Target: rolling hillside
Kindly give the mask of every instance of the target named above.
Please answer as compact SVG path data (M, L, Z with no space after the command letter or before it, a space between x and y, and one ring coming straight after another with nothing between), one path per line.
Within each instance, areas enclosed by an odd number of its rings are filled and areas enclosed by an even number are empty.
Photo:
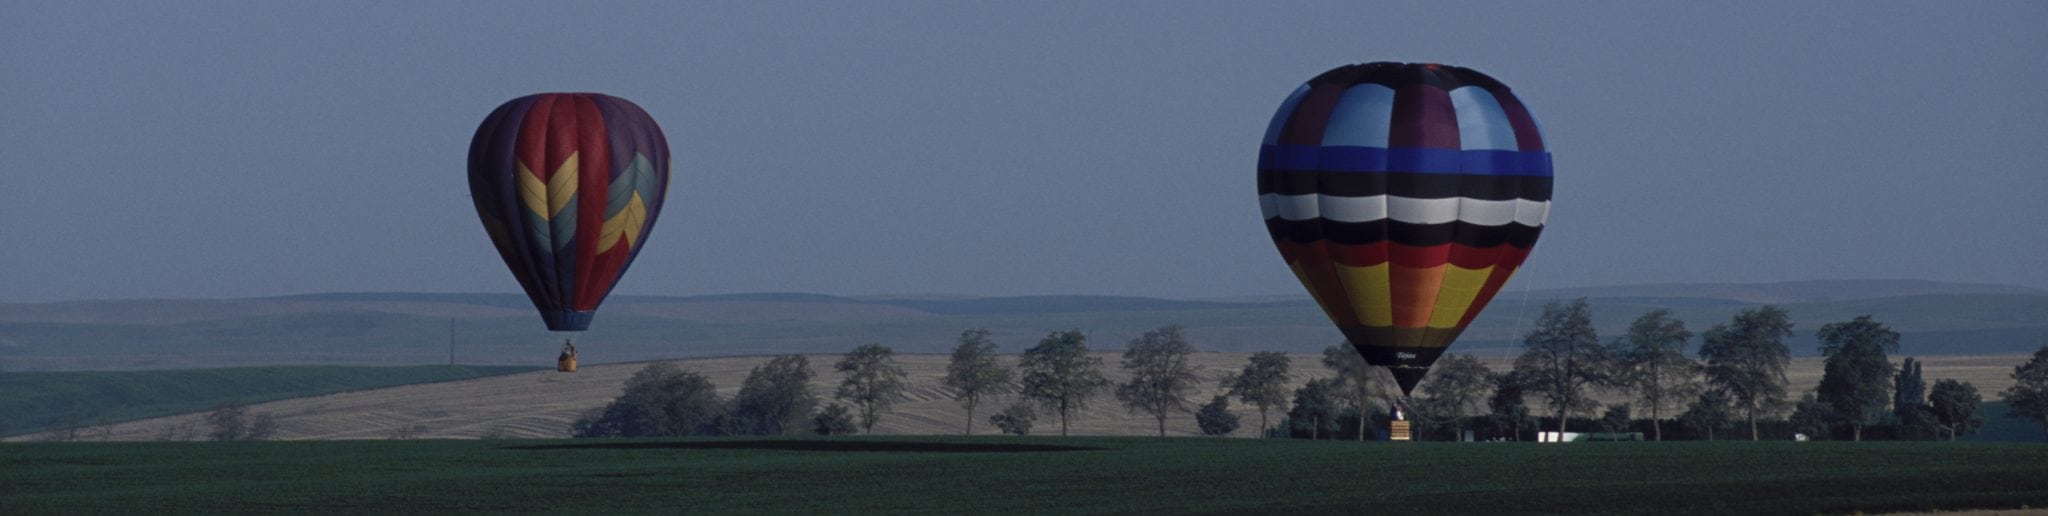
M4 417L6 427L0 435L31 432L73 425L95 425L204 410L227 402L254 403L306 396L416 384L470 379L533 370L527 367L419 366L395 367L273 366L211 369L127 371L35 372L0 374L0 417Z
M228 300L128 300L0 304L0 370L148 369L295 364L407 365L448 363L451 346L458 363L500 365L548 365L562 336L544 331L523 296L508 294L339 293ZM1076 328L1088 331L1098 349L1115 349L1144 330L1168 324L1182 324L1198 349L1231 352L1266 350L1314 352L1342 340L1320 311L1304 298L1233 300L1175 300L1113 296L949 297L942 296L846 297L792 292L683 297L621 296L609 300L590 331L578 337L589 363L755 354L839 352L867 342L883 342L903 352L944 352L965 328L988 328L1007 349L1022 349L1049 331ZM1873 280L1734 285L1648 285L1503 293L1460 340L1459 350L1501 355L1548 300L1588 296L1603 336L1617 335L1633 317L1655 308L1671 308L1697 332L1759 302L1778 303L1790 311L1800 332L1792 342L1795 354L1815 353L1810 331L1825 323L1870 313L1904 335L1901 355L1967 355L2024 353L2048 343L2048 291L2009 286Z

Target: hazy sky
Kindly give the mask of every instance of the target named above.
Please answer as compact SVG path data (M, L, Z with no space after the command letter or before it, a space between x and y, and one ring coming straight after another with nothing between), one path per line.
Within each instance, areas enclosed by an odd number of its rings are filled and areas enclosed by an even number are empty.
M2048 286L2048 2L1467 3L1071 2L608 2L596 8L565 2L13 2L0 22L0 301L146 297L235 297L335 291L517 292L466 199L465 151L475 125L503 100L540 91L601 91L640 103L669 134L676 170L666 211L618 293L681 295L738 292L1037 294L1076 293L1193 297L1300 293L1263 231L1255 189L1255 157L1265 124L1283 98L1303 81L1335 65L1371 61L1432 61L1474 67L1509 83L1541 122L1557 165L1555 208L1532 260L1510 289L1658 282L1903 278Z

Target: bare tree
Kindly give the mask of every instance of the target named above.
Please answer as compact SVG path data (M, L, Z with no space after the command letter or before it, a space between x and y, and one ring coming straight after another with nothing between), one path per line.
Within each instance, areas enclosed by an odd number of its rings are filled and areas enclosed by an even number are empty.
M1157 423L1158 436L1165 437L1165 421L1172 414L1190 412L1187 396L1191 395L1200 379L1197 373L1199 367L1188 362L1193 349L1181 334L1179 325L1170 325L1146 333L1129 343L1122 360L1122 367L1132 375L1127 382L1117 387L1115 395L1132 413L1143 412L1152 415Z
M76 405L59 417L57 430L45 435L47 440L57 442L68 442L78 440L86 426L83 407Z
M967 435L972 435L972 425L976 408L985 397L1004 394L1013 390L1013 371L998 364L997 346L989 337L989 331L985 329L971 329L963 332L949 362L943 384L954 392L955 398L967 411L967 418L962 432Z

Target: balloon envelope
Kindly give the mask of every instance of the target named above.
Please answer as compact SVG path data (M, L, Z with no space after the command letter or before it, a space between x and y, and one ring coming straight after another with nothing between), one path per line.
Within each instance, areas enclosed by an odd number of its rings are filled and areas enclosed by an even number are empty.
M1504 84L1474 70L1434 64L1371 63L1339 67L1309 80L1283 102L1266 131L1259 158L1258 189L1268 231L1283 258L1333 322L1369 363L1388 367L1407 394L1524 261L1540 233L1548 211L1552 185L1551 161L1534 118Z
M670 171L668 147L662 131L640 107L623 99L595 93L545 93L518 98L501 105L479 126L472 140L468 162L470 192L480 218L497 251L539 311L549 330L585 331L595 311L642 248L662 206Z

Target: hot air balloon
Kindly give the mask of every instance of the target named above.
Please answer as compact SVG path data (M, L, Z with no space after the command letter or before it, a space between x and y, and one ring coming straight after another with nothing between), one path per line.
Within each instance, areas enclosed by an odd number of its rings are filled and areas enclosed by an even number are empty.
M642 249L662 207L670 172L668 147L661 129L640 107L624 99L596 93L544 93L513 99L496 108L478 128L471 143L468 166L471 195L479 216L498 253L535 306L548 330L563 332L586 331L598 307ZM561 370L573 371L573 345L566 340Z
M1552 191L1552 164L1536 121L1505 84L1479 72L1455 66L1378 62L1338 67L1313 78L1285 99L1267 128L1259 157L1258 188L1265 223L1280 254L1330 319L1368 363L1390 368L1405 396L1525 261L1544 224Z

